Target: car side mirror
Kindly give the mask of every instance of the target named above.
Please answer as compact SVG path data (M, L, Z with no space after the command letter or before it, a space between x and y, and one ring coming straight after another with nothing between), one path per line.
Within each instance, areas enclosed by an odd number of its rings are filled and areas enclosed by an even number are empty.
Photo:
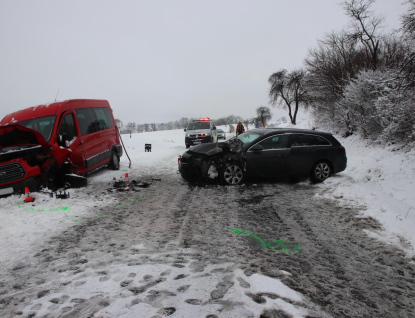
M215 130L217 129L214 125L212 129Z
M187 130L185 127L184 131L186 132Z
M262 152L264 148L260 145L258 144L255 145L250 148L251 151L256 152Z

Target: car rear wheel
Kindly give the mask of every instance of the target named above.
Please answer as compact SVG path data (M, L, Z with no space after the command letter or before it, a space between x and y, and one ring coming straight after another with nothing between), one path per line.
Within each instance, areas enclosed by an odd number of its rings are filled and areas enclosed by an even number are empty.
M311 174L311 181L315 183L319 183L322 182L328 178L331 174L331 167L329 163L324 161L320 161L315 164L312 169Z
M109 164L109 168L112 170L119 170L120 168L120 160L118 154L114 151L112 151L111 154L111 160Z
M245 173L240 164L236 163L229 163L222 171L221 176L225 184L233 185L237 185L242 184L245 178Z

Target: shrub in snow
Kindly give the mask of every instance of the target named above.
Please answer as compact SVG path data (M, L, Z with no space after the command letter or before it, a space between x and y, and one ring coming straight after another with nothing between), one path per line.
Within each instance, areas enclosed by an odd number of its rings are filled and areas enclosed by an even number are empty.
M381 142L402 141L414 140L415 114L415 102L413 90L402 90L401 81L398 76L398 71L391 69L380 69L361 71L356 79L352 80L345 88L343 98L333 105L328 105L325 112L320 112L315 117L317 125L321 125L331 130L344 135L349 135L357 132L364 137Z

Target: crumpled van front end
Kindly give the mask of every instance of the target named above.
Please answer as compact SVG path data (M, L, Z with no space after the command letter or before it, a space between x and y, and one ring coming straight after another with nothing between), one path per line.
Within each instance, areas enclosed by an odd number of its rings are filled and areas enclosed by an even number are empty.
M29 107L7 115L0 121L0 195L5 195L23 192L26 185L32 192L42 187L54 190L63 187L81 187L87 184L86 175L106 166L117 171L120 167L119 163L122 151L118 132L109 102L105 100L81 99L74 99L65 101Z
M47 167L53 160L48 144L41 134L34 130L16 124L11 126L0 127L0 196L18 193L24 193L25 187L28 187L30 191L34 191L38 190L43 181L46 176Z

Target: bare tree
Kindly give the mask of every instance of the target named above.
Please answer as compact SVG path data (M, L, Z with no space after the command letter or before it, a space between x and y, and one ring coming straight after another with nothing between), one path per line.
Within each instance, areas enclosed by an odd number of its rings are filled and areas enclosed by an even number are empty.
M245 127L245 131L247 131L249 128L250 120L249 119L245 119L244 121L243 119L243 123Z
M384 18L380 16L375 16L370 9L371 6L376 0L347 0L342 3L347 15L353 19L351 27L352 27L352 31L350 35L351 38L359 41L364 46L366 54L370 63L370 68L377 69L379 60L380 42L378 36L378 32L384 22Z
M269 119L270 120L272 117L271 112L269 107L261 106L256 109L257 118L256 119L260 121L264 126L265 127Z
M127 124L125 128L129 133L135 133L136 131L137 126L136 123L132 122L131 122Z
M401 72L402 72L407 82L404 86L415 86L415 43L415 0L408 0L407 2L410 6L408 12L402 16L402 29L404 37L408 43L409 49L401 68Z
M188 125L190 121L188 118L182 117L184 118L182 118L178 121L179 125L179 126L175 128L183 128L181 129L187 128Z
M304 70L295 70L289 73L284 69L276 73L272 74L268 80L271 86L269 94L272 105L287 106L289 115L292 124L296 126L296 118L300 105L307 106L309 101L308 98L304 83L306 74Z

